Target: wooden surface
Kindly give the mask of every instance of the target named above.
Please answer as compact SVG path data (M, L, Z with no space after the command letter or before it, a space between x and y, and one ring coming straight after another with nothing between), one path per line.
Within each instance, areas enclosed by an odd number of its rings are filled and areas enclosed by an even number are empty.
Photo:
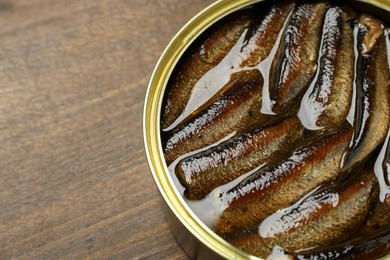
M0 259L78 259L82 258L101 259L187 259L170 233L162 215L162 201L151 176L143 149L142 122L143 103L149 77L158 58L168 42L180 28L194 15L213 1L208 0L88 0L0 0Z

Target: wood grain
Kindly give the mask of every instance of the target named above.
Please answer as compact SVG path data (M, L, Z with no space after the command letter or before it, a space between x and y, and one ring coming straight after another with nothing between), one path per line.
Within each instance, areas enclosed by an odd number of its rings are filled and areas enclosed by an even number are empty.
M143 146L142 127L142 112L147 83L157 59L174 34L194 15L213 1L209 0L184 1L180 0L63 0L0 0L0 259L105 259L187 259L172 236L162 214L162 201L149 171Z

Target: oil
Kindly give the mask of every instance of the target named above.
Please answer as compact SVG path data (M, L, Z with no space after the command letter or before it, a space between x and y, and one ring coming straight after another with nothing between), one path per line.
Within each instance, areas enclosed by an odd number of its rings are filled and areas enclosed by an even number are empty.
M277 35L274 43L268 54L263 59L250 62L245 62L256 47L256 42L249 40L256 32L245 30L222 61L203 76L194 86L187 104L183 112L172 125L165 129L161 129L163 138L171 132L187 122L201 110L210 105L220 95L228 91L227 86L233 75L243 71L258 70L264 78L260 108L258 112L271 118L276 118L287 115L298 117L305 132L304 137L296 147L285 147L291 149L296 149L313 139L329 132L331 127L320 125L318 121L322 113L326 110L329 97L334 79L336 54L332 50L340 45L342 32L339 30L341 21L340 13L334 12L335 8L342 8L333 6L327 8L328 13L323 23L317 59L317 69L302 95L299 103L288 103L282 113L273 109L277 100L271 98L270 76L273 72L273 64L276 58L277 51L281 48L281 42L294 10L289 11ZM176 177L176 167L181 160L222 144L241 134L241 132L234 131L214 142L181 156L168 165L168 169L173 182L186 203L199 219L213 230L217 222L231 203L244 194L235 194L235 188L243 183L261 170L269 166L267 163L260 165L254 165L252 169L234 180L218 187L213 190L205 197L199 200L189 199L186 195L186 190ZM367 113L373 114L372 107L364 109L366 114L362 113L363 119L356 115L359 111L358 99L363 99L363 105L368 105L370 101L364 98L357 88L362 81L370 80L358 78L368 75L358 75L361 64L361 55L367 55L364 46L359 39L359 24L353 16L349 21L354 42L353 49L353 62L352 66L353 76L351 84L351 101L348 105L347 113L341 121L346 121L342 124L336 126L336 130L355 126L355 135L351 137L349 149L353 149L360 145L366 128L358 125L369 123ZM328 204L335 208L338 203L338 195L334 194L311 201L305 200L318 190L319 186L302 197L291 206L277 211L258 224L258 234L265 238L271 238L292 228L299 222L305 221L307 214L320 208L322 204ZM367 156L366 162L375 161L375 166L372 167L380 187L379 200L383 202L390 197L390 140L390 129L378 146L379 153L370 152L377 157ZM345 169L347 150L338 168L347 175L361 167L366 168L369 163ZM387 61L390 61L390 36L386 30ZM261 4L251 6L250 11L262 9ZM301 211L295 215L290 214L292 209L298 207ZM288 212L294 219L282 219ZM263 185L269 185L270 180L265 180ZM264 23L271 22L266 16ZM390 122L384 122L389 129ZM390 70L390 62L386 69ZM247 193L253 192L248 188Z

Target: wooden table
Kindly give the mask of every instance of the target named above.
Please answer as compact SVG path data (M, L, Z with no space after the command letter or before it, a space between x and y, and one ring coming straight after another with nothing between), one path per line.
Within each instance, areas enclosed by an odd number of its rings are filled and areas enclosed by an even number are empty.
M0 259L78 259L82 258L149 259L187 259L172 236L162 214L162 201L149 171L143 146L142 127L142 111L147 84L155 63L166 45L178 30L194 15L213 1L208 0L66 0L0 0Z

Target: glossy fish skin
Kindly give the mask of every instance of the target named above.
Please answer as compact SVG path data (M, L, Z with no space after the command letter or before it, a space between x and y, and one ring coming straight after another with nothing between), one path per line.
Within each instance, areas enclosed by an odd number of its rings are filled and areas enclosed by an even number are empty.
M334 129L338 127L346 121L352 98L354 71L354 52L353 47L354 41L353 32L348 21L349 16L338 7L330 5L325 14L323 29L322 36L323 34L322 46L319 57L319 66L313 84L313 88L308 90L311 93L306 93L302 101L300 113L309 114L307 117L310 125L317 127L325 127L329 129Z
M385 138L389 124L390 99L389 88L389 76L387 56L386 44L382 24L374 18L367 16L363 16L359 19L358 46L359 55L357 63L356 96L356 105L354 119L354 126L355 130L354 137L351 143L350 150L346 157L344 164L344 170L348 170L357 162L363 162Z
M245 71L246 76L236 77L229 91L224 93L214 102L207 108L202 111L201 113L172 131L163 133L163 151L168 165L180 156L200 148L214 143L226 136L236 131L240 132L245 128L266 118L260 114L263 79L262 76L258 70L252 70L250 71Z
M190 97L192 89L197 81L208 71L218 64L222 60L237 41L242 34L249 26L251 24L252 18L250 14L242 13L229 19L226 23L217 25L213 32L203 41L201 45L192 51L180 64L180 70L174 72L172 78L168 84L169 86L166 91L161 117L161 125L162 129L169 127L183 111Z
M390 225L390 160L390 128L386 139L383 144L375 163L374 169L379 185L380 190L380 194L379 198L368 219L366 225L362 228L361 233L365 234L374 232L374 231Z
M390 227L386 227L380 230L377 230L371 234L362 236L340 244L319 249L305 250L298 253L294 255L294 259L301 260L310 260L321 259L325 260L338 259L359 259L363 260L370 259L377 259L382 257L390 253Z
M386 30L387 38L388 39L386 39L389 44L390 44L390 28L389 26ZM388 57L388 68L390 74L390 61ZM388 47L387 50L388 54L390 51L390 47Z
M224 237L241 229L250 229L257 225L265 218L277 210L288 206L292 203L298 200L305 194L319 185L337 178L340 173L340 164L345 151L352 136L352 128L347 125L341 130L324 135L312 141L298 149L288 158L277 164L263 168L253 174L229 191L224 196L228 197L231 202L217 222L215 229L216 233Z
M200 199L204 197L215 188L231 181L254 168L268 162L272 159L278 158L287 152L289 147L293 147L303 136L303 127L300 122L296 117L290 117L262 126L238 136L220 145L182 160L176 165L176 174L181 183L186 189L185 195L191 199Z
M321 1L314 3L304 3L297 6L294 10L291 16L275 58L271 65L270 84L270 97L275 103L273 107L273 112L279 112L284 105L295 98L306 88L313 77L317 66L317 54L320 42L321 34L321 27L323 23L323 17L328 3Z
M383 202L379 200L378 199L366 223L360 232L360 233L364 234L368 234L385 227L390 225L390 199L388 199Z
M241 59L240 67L253 67L258 64L268 56L275 43L279 33L282 29L285 21L289 14L295 6L295 1L283 1L272 6L268 12L267 8L266 14L261 17L260 22L258 22L253 30L253 32L242 49L240 53L240 61Z
M372 171L368 171L363 174L355 176L356 178L348 180L340 185L331 185L319 190L305 199L299 205L295 205L284 215L277 219L287 223L285 229L272 233L272 236L262 236L256 232L228 241L237 247L256 256L265 257L270 254L273 247L278 246L284 249L285 253L292 254L296 251L304 248L319 247L324 247L344 241L354 236L354 232L363 224L372 205L378 197L378 188L375 176ZM287 222L297 220L296 222L290 223ZM316 202L318 204L310 204Z

